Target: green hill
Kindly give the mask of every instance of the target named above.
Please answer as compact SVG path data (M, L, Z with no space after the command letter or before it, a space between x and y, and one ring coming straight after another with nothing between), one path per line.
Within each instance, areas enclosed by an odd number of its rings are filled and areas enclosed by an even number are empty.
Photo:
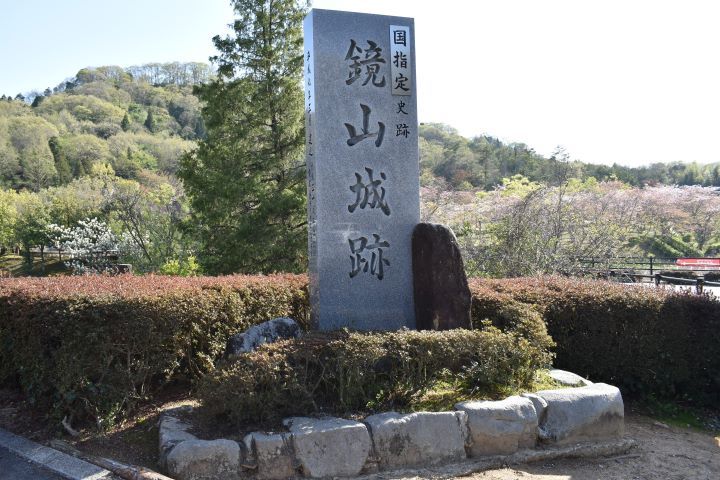
M211 73L210 65L199 63L176 63L152 64L126 68L111 66L82 69L73 77L51 90L13 98L3 95L0 99L0 186L16 189L27 188L34 191L50 186L62 185L90 173L95 168L109 164L118 176L134 180L143 169L172 175L176 171L179 156L194 145L193 141L204 135L204 127L200 112L200 102L192 93L193 85L209 80Z
M610 166L571 161L561 149L548 158L540 155L524 143L504 143L492 136L480 136L470 139L460 136L454 128L441 124L428 123L420 126L421 167L424 181L430 181L435 177L440 177L457 189L481 188L488 189L501 184L503 179L519 174L533 181L554 185L567 178L586 179L591 176L600 181L609 180L619 180L634 186L653 185L691 185L720 186L720 163L701 165L694 163L656 163L641 167L627 167L616 164Z
M204 63L174 63L155 63L125 68L110 66L82 69L73 77L42 93L0 97L0 187L38 191L49 186L59 186L91 173L94 168L109 164L117 176L137 180L143 170L174 176L180 155L194 146L194 141L205 135L200 102L193 92L193 86L208 81L213 71ZM664 184L720 186L720 163L705 165L694 163L656 163L643 167L595 165L569 160L561 150L547 159L523 143L505 143L491 136L480 136L470 139L460 136L455 129L446 125L429 123L420 127L421 167L425 183L439 177L456 189L482 188L489 189L502 183L503 178L521 174L534 182L553 183L569 177L585 179L591 177L601 180L620 180L634 186Z

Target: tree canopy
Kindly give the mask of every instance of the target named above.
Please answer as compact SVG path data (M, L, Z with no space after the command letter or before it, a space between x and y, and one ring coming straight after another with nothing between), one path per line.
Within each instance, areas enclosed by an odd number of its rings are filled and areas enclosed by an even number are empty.
M303 152L303 94L301 88L302 62L302 21L305 10L294 0L235 0L233 4L236 15L232 34L225 37L215 36L214 42L220 54L212 60L219 66L217 78L196 90L204 104L203 112L207 135L193 152L184 158L179 173L190 195L194 218L193 226L203 244L204 254L200 258L210 271L219 273L240 272L304 271L306 260L306 194Z
M470 139L460 136L454 128L443 124L429 123L420 126L421 168L426 181L439 176L456 189L481 188L487 190L502 184L502 179L520 174L532 181L552 183L557 179L558 160L565 162L563 169L569 169L569 176L582 179L592 177L600 181L619 180L632 186L657 185L691 185L720 186L720 163L701 165L694 162L654 163L648 166L628 167L615 163L610 166L584 163L560 158L562 154L561 150L548 157L542 156L524 143L504 143L496 138L486 135Z

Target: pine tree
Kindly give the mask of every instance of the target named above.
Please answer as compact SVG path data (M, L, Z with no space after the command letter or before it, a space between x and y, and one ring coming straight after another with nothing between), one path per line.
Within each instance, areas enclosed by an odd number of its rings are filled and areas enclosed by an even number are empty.
M195 150L183 158L179 174L190 194L195 216L196 232L204 247L203 261L208 271L218 273L243 272L300 271L306 269L306 193L305 189L302 72L302 21L305 11L295 0L234 0L233 5L237 17L233 25L234 33L224 38L216 36L213 40L220 53L213 59L218 66L217 78L197 90L205 105L203 112L206 135Z
M62 150L58 137L51 137L49 141L49 147L52 153L57 173L57 180L60 185L64 185L72 181L73 176L71 167L66 155Z
M716 165L713 169L712 171L711 178L711 185L714 186L720 186L720 165Z
M127 113L126 112L121 122L121 126L122 130L126 132L129 128L130 124L129 118Z
M151 133L155 133L156 127L156 123L153 115L152 110L148 110L148 112L144 125Z

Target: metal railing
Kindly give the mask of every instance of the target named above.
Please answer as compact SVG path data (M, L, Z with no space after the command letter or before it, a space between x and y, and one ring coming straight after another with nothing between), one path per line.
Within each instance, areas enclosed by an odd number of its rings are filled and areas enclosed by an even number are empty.
M639 257L619 257L617 258L583 258L577 259L580 273L627 283L648 282L654 282L657 286L664 282L668 284L694 286L698 293L702 293L705 286L720 287L720 268L711 266L702 267L679 265L677 258ZM712 275L713 279L706 279L711 274L717 274ZM703 260L717 261L717 258ZM717 275L718 279L713 278Z

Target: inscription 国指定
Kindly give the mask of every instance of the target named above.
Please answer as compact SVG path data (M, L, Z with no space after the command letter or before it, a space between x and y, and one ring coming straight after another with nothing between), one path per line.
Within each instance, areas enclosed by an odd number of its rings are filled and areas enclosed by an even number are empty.
M412 77L410 45L410 30L408 26L390 25L391 62L392 94L405 96L412 95Z

